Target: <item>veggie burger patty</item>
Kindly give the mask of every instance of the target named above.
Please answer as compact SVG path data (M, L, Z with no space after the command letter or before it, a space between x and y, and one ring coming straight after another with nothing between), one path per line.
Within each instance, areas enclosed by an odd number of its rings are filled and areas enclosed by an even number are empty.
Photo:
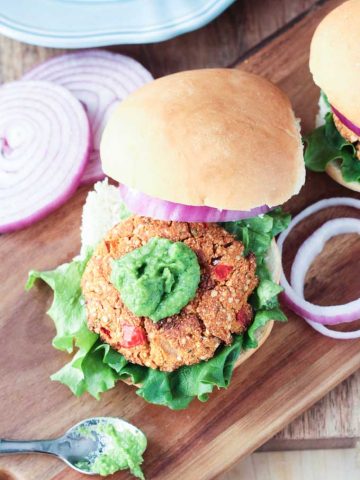
M252 320L252 310L247 300L257 285L255 255L243 256L244 246L224 229L215 224L175 222L154 220L150 218L133 216L111 229L97 247L88 263L82 278L82 289L86 304L88 326L130 362L165 371L172 371L184 365L190 365L211 358L220 343L232 344L232 335L244 332ZM201 277L195 296L179 313L156 322L147 317L138 317L127 308L122 300L120 291L111 283L112 262L146 244L154 237L164 238L176 242L183 242L195 252L199 261Z

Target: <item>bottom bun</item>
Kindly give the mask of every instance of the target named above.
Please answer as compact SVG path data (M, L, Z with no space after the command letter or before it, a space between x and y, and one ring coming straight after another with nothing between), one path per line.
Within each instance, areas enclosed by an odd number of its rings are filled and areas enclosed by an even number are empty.
M347 188L354 191L359 192L360 192L360 182L346 182L343 178L340 167L337 161L331 161L333 162L329 162L326 168L326 173L334 180L338 183Z
M279 250L276 243L275 239L273 239L266 259L266 263L271 275L274 282L279 283L280 279L281 271L281 259ZM236 363L235 364L234 369L244 362L250 357L263 345L270 334L274 324L274 321L268 321L264 327L258 329L255 334L256 338L258 342L258 346L255 348L247 350L241 353ZM133 385L130 379L122 379L123 382L129 385ZM142 385L136 384L133 386L139 387Z

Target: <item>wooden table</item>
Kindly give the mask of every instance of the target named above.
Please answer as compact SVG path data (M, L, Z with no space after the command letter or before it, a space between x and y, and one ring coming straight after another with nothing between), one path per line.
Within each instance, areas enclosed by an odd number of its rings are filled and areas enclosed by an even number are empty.
M158 44L135 46L113 47L116 51L127 53L140 61L157 77L171 72L202 67L231 66L280 37L291 27L312 20L316 15L319 8L323 9L328 5L333 7L340 2L333 0L323 1L305 0L239 0L216 20L206 27L169 41ZM345 381L311 409L296 420L261 448L264 450L281 449L349 447L353 445L360 436L360 422L358 413L360 408L360 371ZM27 67L54 54L54 50L25 45L0 36L0 81L8 81L18 78Z

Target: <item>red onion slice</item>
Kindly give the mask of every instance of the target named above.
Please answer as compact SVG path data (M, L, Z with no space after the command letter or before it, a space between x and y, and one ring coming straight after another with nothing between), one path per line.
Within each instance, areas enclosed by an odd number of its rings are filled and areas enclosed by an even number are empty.
M285 302L293 311L307 320L323 324L330 325L354 321L360 317L360 299L354 301L347 304L326 307L312 304L311 302L307 302L299 292L303 287L306 272L312 261L322 248L327 238L333 228L333 235L343 233L351 227L352 231L357 231L360 221L356 219L340 219L344 222L344 226L340 227L339 222L331 223L330 226L326 224L315 232L304 244L299 250L292 279L293 284L291 287L282 271L280 283L285 288L282 297ZM356 208L360 208L360 201L352 198L335 198L320 201L307 208L298 215L294 217L287 230L281 233L278 239L278 245L281 255L282 253L283 245L290 231L302 220L321 209L333 206L350 206ZM299 277L298 279L295 272L299 272ZM301 261L305 263L301 267Z
M354 133L358 136L360 137L360 127L357 126L353 123L346 117L334 107L331 104L331 108L332 110L343 124Z
M163 200L150 196L128 187L122 184L119 188L122 199L130 211L139 215L149 217L160 220L165 220L191 222L223 222L240 220L257 216L267 212L271 209L266 206L255 208L249 211L224 210L203 206L190 206Z
M338 235L348 233L356 233L360 234L360 220L349 218L339 218L328 221L317 230L305 241L296 254L291 271L291 285L295 292L304 299L304 286L306 274L311 264L315 258L322 250L326 242L331 238ZM345 340L350 339L360 338L360 330L348 332L340 332L329 329L324 326L305 318L305 319L316 331L332 338ZM359 313L354 315L353 321L360 318L360 307L353 304L359 304L359 300L343 305L343 307L348 309L349 313L353 309Z
M334 236L347 233L356 233L360 234L360 220L352 218L339 218L329 221L324 224L318 229L302 244L297 253L292 266L291 275L291 286L294 293L301 297L296 303L295 307L303 317L304 316L309 320L328 325L349 322L356 320L360 317L360 298L352 302L346 304L333 306L321 306L315 305L311 308L310 315L306 315L307 305L303 293L306 274L311 264L319 253L323 250L325 243ZM295 301L292 297L292 292L286 292L290 301Z
M316 322L312 322L311 320L305 319L306 322L314 329L325 336L335 339L342 340L348 340L360 338L360 330L356 330L348 332L344 332L332 330L323 325Z
M356 209L360 209L360 201L354 198L348 197L335 197L321 200L311 205L292 218L292 219L287 229L280 234L278 238L278 242L279 248L282 248L283 244L288 236L292 229L303 220L309 216L323 209L332 207L343 206L348 206Z
M296 292L302 295L305 282L306 274L314 260L322 251L327 241L328 241L335 236L352 233L356 233L360 235L360 219L344 217L330 220L325 223L305 240L297 252L292 265L290 281L291 285Z
M44 80L53 82L65 87L83 104L88 116L93 140L93 144L89 161L80 184L92 183L105 177L101 167L99 148L102 131L114 107L132 92L153 79L150 73L138 62L126 56L102 50L89 50L67 54L53 58L36 67L27 73L23 78L33 80Z
M90 132L87 117L80 103L63 87L42 81L21 81L6 84L0 87L0 232L5 233L25 227L40 219L64 203L76 189L79 183L89 156Z

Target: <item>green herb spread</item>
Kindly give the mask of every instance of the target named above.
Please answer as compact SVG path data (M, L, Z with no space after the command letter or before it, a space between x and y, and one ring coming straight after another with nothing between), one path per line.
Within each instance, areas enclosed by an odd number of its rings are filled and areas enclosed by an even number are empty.
M148 243L113 262L112 268L111 281L120 292L123 302L135 315L148 317L155 322L178 313L195 295L200 279L200 269L196 254L185 244L181 242L175 242L162 238L154 237Z
M139 430L126 430L118 431L113 425L100 423L95 425L81 427L77 430L80 436L96 439L97 436L100 437L100 443L103 443L102 448L91 457L79 462L75 466L85 471L104 476L110 475L120 470L129 469L133 475L140 479L144 480L144 476L140 466L143 460L142 455L146 448L147 442L145 435Z

